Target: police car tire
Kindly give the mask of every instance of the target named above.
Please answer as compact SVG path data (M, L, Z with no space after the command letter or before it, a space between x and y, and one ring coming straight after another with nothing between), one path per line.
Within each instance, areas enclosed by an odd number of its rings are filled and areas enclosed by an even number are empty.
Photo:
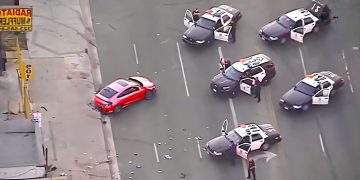
M155 94L156 93L152 90L149 90L146 92L145 99L149 100L153 98Z
M302 110L305 111L307 111L309 109L310 105L308 104L306 104L302 106Z
M122 111L122 107L119 105L115 107L114 112L117 113L121 112Z
M320 27L317 25L316 24L312 31L316 33L320 31Z
M286 43L287 39L287 38L284 37L280 39L280 43L282 44Z
M332 97L336 94L336 90L334 88L332 91L331 89L330 96L331 97Z
M262 151L266 151L270 149L270 147L271 147L269 143L265 142L260 146L262 147L260 147Z

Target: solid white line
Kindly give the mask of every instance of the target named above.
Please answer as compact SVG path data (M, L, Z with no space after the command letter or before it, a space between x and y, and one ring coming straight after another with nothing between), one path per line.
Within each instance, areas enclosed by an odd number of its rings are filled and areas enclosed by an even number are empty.
M235 129L237 126L238 128L238 122L235 110L234 104L232 99L230 98L228 99L232 115L232 117ZM247 163L245 159L243 157L242 159L243 168L245 179L247 175ZM218 47L218 50L220 59L223 58L224 58L223 55L221 48L222 47Z
M324 156L326 156L326 152L324 146L321 134L319 134L319 137L321 146Z
M154 145L154 149L156 157L156 160L158 164L159 162L159 158L157 148L155 143L152 145Z
M198 150L200 158L201 159L202 159L202 155L200 145L199 140L200 139L196 138Z
M178 54L181 66L182 72L183 77L186 91L187 95L188 96L189 96L189 92L186 79L185 73L184 69L181 55L179 45L177 41L177 46Z
M303 55L302 51L300 47L298 47L299 51L302 64L304 73L304 76L308 75L307 74L304 61L303 56Z
M137 52L136 46L134 42L133 46L136 60L136 63L138 66L139 62Z
M351 82L350 73L348 69L346 58L344 52L344 50L342 50L342 57L344 61L345 65L345 69L347 74L347 77L349 81L349 86L352 93L354 93L353 87Z

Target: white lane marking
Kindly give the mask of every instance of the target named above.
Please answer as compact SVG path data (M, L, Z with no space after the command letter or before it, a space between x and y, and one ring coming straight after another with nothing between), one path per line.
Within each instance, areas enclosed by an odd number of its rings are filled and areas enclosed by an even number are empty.
M154 149L156 157L156 160L158 164L159 162L159 158L157 148L155 143L152 145L154 145Z
M302 51L300 47L298 47L300 55L301 60L304 73L304 76L308 75L307 74L304 61L303 56L303 55Z
M232 117L235 129L237 126L238 128L238 122L234 106L233 100L231 98L227 99L229 100L230 110L231 108ZM247 170L247 163L245 159L243 157L242 159L243 169L245 178L246 178ZM218 47L218 50L220 58L224 58L223 55L221 48L222 47Z
M345 69L347 74L347 77L349 81L349 84L351 92L354 93L353 87L351 81L350 74L347 63L345 55L344 50L342 50L342 57L344 61L345 65Z
M189 96L189 92L186 79L185 73L182 60L181 54L178 42L176 43L177 45L178 54L181 66L182 72L183 77L186 91L187 95L188 96Z
M135 43L133 45L136 61L137 66L139 63L137 51Z
M201 159L202 159L202 155L199 141L199 137L194 138L196 139L197 143L198 150L200 158Z
M321 146L324 156L326 156L326 153L325 148L323 142L323 140L321 134L319 134L319 137Z

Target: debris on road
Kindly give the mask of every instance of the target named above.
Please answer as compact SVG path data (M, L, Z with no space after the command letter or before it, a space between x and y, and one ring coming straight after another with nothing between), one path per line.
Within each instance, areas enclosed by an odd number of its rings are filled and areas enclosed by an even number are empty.
M173 158L169 155L165 155L165 157L164 155L165 159L171 160Z

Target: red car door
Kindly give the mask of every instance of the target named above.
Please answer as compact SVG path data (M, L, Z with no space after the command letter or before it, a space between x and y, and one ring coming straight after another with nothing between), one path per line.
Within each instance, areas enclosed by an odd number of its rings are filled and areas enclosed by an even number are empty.
M131 104L144 98L144 93L145 95L144 89L139 87L130 87L124 91L121 95L121 100L119 101L123 102L120 104L123 104L123 107L127 106Z

